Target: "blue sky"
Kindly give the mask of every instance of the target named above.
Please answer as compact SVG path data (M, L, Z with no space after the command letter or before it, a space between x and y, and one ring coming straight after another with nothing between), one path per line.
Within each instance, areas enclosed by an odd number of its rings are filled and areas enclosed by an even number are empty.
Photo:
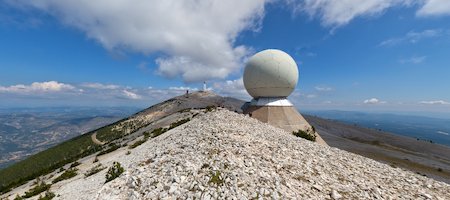
M310 110L329 109L392 112L450 112L450 2L446 0L353 0L337 1L317 0L305 1L299 0L209 1L103 0L98 1L80 0L55 1L51 0L27 1L23 0L8 0L0 2L0 107L71 106L135 106L144 107L179 94L183 94L187 88L194 90L206 79L210 88L221 95L249 100L242 83L242 73L246 58L261 50L271 48L280 49L290 54L299 65L300 79L296 90L289 98L301 109Z

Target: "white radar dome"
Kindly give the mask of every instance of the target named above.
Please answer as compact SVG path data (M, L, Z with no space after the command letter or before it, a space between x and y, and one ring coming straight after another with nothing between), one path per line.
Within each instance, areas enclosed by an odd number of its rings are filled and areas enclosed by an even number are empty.
M274 49L269 49L257 53L250 58L247 63L245 68L243 77L244 85L247 91L252 97L256 99L260 97L286 97L290 95L296 87L298 80L298 69L297 65L292 57L283 51Z

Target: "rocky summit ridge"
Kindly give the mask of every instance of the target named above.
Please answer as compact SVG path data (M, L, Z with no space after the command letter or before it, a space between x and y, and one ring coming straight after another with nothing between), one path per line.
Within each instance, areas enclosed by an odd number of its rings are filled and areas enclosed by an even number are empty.
M120 162L126 171L112 182L105 183L106 169L89 177L79 176L53 185L51 191L58 195L54 199L450 199L450 185L372 160L358 155L334 148L320 145L294 136L282 130L260 122L247 116L221 109L200 115L189 122L177 127L130 150L117 151L99 161L104 166L111 166L113 162ZM84 164L79 167L81 172L90 168Z

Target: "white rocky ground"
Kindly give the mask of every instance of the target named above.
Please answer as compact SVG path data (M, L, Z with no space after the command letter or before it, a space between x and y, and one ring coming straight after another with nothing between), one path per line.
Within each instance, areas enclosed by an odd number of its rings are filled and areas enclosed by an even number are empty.
M322 146L294 136L284 131L243 115L223 110L219 110L199 117L143 144L132 150L130 155L126 155L127 149L122 149L108 156L99 158L104 166L110 166L114 160L120 162L125 169L125 173L111 182L104 184L106 170L87 178L80 176L53 185L51 190L57 195L56 199L200 199L270 199L439 199L450 199L450 185L440 182L354 154L334 148Z

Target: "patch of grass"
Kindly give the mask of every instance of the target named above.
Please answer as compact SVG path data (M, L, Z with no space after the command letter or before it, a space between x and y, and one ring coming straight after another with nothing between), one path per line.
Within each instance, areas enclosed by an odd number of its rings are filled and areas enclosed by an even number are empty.
M79 169L75 168L70 168L67 170L62 174L58 177L53 180L52 182L53 184L63 180L69 179L77 175L77 170Z
M298 137L299 137L312 141L316 141L316 137L314 133L315 132L310 133L299 129L298 131L294 131L293 134L294 135Z
M56 195L52 192L48 191L44 194L46 195L42 197L41 195L38 199L39 200L50 200L54 198L55 196Z
M84 174L86 178L87 177L91 176L105 169L107 168L101 165L103 164L99 164L95 166L90 169Z
M113 164L108 170L108 171L105 176L106 180L105 183L109 182L120 176L124 171L124 169L120 164L119 162L113 162Z
M23 195L22 198L29 198L39 194L50 189L51 185L52 184L46 184L43 182L40 183L36 185L36 186L32 188Z
M220 171L214 171L216 172L211 172L211 177L208 183L211 183L216 185L219 186L219 185L222 186L224 182L223 177L222 179Z
M146 142L148 140L144 138L144 139L136 141L136 142L132 144L127 148L132 149L133 149L142 144Z

